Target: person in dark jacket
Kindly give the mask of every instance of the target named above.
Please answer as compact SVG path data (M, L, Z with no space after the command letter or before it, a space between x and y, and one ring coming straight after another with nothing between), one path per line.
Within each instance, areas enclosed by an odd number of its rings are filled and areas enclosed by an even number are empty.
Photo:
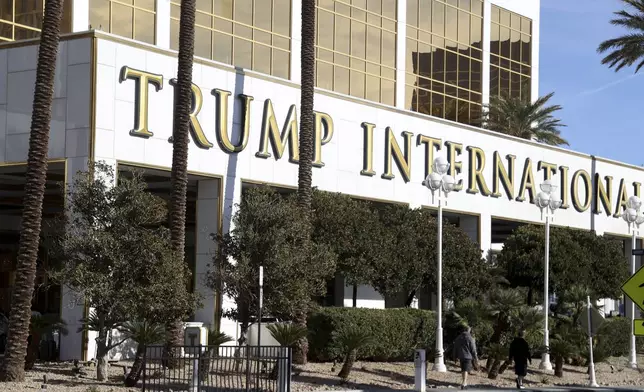
M460 335L456 339L454 343L454 357L460 361L460 365L462 376L462 380L461 389L467 389L467 379L468 373L472 371L474 362L477 361L477 354L476 345L471 333L471 328L464 326Z
M515 369L517 388L523 389L523 379L527 374L527 368L528 362L531 363L531 357L530 348L525 338L525 331L520 331L517 337L512 342L510 346L509 359L510 362L514 361Z

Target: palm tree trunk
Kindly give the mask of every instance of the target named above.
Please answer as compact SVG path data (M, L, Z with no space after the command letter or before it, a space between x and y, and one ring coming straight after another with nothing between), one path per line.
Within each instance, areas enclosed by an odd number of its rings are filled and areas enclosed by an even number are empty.
M297 203L304 209L310 225L310 215L312 199L312 165L314 150L314 99L315 77L315 0L303 0L301 12L302 17L301 64L301 95L299 149L298 182ZM293 361L297 364L307 364L308 342L305 336L297 344ZM302 311L296 318L296 322L303 327L307 326L306 312Z
M47 159L56 62L60 37L60 27L63 10L63 0L47 0L45 4L44 16L39 49L33 105L28 157L23 204L22 226L17 261L16 281L13 289L9 321L6 352L0 373L0 380L5 381L24 381L25 375L24 370L27 340L31 315L31 308L36 272L36 265L42 221L42 209L48 163Z
M183 263L184 260L185 246L186 199L188 177L187 170L189 135L190 119L189 117L192 105L192 75L194 47L196 0L181 0L177 82L173 118L173 149L171 179L171 186L172 190L169 217L169 223L171 234L171 241L173 250ZM168 340L166 344L166 356L168 366L172 368L177 367L178 350L177 346L181 345L183 340L182 336L183 328L181 319L170 321L168 328ZM188 290L185 286L185 277L181 274L177 278L177 284L180 290Z
M497 379L499 372L501 361L497 359L495 359L492 364L491 368L489 369L488 376L489 379Z
M144 345L139 344L136 351L135 358L129 373L126 377L125 382L125 387L135 387L140 378L143 368L143 355L146 349Z
M564 358L560 356L556 356L558 357L555 357L555 376L558 377L563 377L563 370Z
M345 357L345 359L342 367L338 375L338 377L339 377L344 380L348 379L349 375L356 360L357 354L356 350L351 350Z
M499 370L499 374L503 374L511 364L512 362L508 360L505 360L501 366L500 366Z

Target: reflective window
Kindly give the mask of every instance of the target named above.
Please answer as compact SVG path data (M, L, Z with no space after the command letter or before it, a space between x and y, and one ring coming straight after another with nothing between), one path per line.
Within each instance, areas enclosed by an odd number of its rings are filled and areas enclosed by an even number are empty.
M133 39L151 44L155 44L156 21L156 0L89 0L90 14L90 27L97 30L102 30L108 32L127 38Z
M0 42L34 38L39 37L44 15L44 4L43 0L0 0ZM72 0L68 0L64 2L63 18L61 25L61 33L67 33L71 32L71 6Z
M284 78L289 78L290 68L291 10L290 0L197 0L197 9L195 31L195 56L206 58ZM179 33L180 0L171 0L171 48L178 51Z
M529 19L496 6L492 5L491 25L490 70L490 95L495 96L503 94L527 99L531 99L531 43L532 21Z
M316 86L349 95L391 105L395 105L396 37L396 0L316 0Z
M405 106L410 110L472 125L480 117L482 104L482 91L481 78L483 53L482 48L483 0L407 0L406 80L405 85L406 99Z

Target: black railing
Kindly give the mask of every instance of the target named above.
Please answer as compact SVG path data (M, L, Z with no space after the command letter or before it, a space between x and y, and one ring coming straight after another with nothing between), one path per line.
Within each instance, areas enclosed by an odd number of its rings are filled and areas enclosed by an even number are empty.
M145 350L142 379L143 391L165 391L216 392L221 391L232 392L236 391L273 392L290 392L291 374L291 349L285 347L265 346L259 347L251 346L178 346L180 357L174 361L177 365L171 368L165 367L164 346L150 346Z

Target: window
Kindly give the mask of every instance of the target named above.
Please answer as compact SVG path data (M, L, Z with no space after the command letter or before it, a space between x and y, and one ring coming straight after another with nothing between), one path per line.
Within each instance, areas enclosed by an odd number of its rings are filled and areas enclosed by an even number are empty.
M395 105L396 37L396 0L316 0L316 86L360 98L391 105Z
M133 39L151 44L155 44L156 22L156 0L90 0L89 4L90 10L90 27L94 29L101 30L127 38Z
M42 26L44 11L44 4L43 0L0 0L0 42L34 38L39 37ZM63 17L61 24L61 33L67 33L71 32L71 0L67 0L64 4Z
M407 0L406 80L406 107L410 110L468 124L475 123L481 114L482 100L481 74L482 70L482 46L483 0Z
M289 0L197 0L195 35L195 56L206 58L284 78L289 78L290 70L291 6ZM179 32L180 0L171 0L171 48L178 51Z
M529 100L531 96L531 44L532 20L493 5L491 18L490 79L490 96L498 96L504 94Z

